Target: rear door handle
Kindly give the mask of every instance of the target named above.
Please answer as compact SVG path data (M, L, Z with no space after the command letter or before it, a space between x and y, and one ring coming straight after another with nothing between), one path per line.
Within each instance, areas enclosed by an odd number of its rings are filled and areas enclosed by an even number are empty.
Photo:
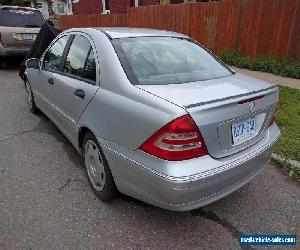
M80 89L76 89L74 93L74 95L80 97L82 100L85 96L85 94L84 90Z
M54 80L51 78L49 78L48 81L49 84L52 85L54 84Z

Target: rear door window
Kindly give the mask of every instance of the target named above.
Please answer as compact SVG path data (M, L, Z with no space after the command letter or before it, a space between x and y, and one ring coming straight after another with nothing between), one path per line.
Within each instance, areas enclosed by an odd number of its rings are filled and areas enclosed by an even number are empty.
M68 40L69 36L63 36L56 41L46 53L44 57L44 68L48 70L59 71L60 69L61 62L63 55L64 50Z
M64 72L71 75L93 81L93 83L96 79L96 66L94 54L93 50L90 43L87 38L80 35L76 35L70 47L64 67Z
M4 8L0 10L0 26L13 27L24 27L28 28L41 27L45 21L40 11L31 10L25 9Z

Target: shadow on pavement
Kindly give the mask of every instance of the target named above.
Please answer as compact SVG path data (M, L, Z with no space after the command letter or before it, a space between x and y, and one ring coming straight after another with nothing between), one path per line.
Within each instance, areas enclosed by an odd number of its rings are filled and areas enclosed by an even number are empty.
M0 59L0 67L1 69L12 70L19 70L19 68L24 58L25 57L13 57L5 59Z

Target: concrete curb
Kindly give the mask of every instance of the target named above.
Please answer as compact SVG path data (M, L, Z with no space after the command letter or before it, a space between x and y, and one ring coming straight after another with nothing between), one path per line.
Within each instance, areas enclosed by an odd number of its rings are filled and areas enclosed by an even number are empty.
M272 154L271 157L272 158L273 158L278 161L282 162L286 162L295 167L300 168L300 162L299 162L295 160L285 159L285 158L280 156L276 154Z

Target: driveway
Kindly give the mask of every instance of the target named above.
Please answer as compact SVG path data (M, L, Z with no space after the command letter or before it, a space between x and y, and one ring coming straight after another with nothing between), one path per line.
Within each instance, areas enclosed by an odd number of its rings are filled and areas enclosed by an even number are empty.
M83 161L73 147L52 123L43 115L35 116L29 112L25 103L25 94L23 85L17 74L17 69L0 70L0 227L0 249L176 249L240 249L239 238L240 233L253 234L264 233L268 234L283 233L281 234L297 233L299 242L300 216L300 191L299 184L287 177L277 168L268 164L261 174L244 187L233 194L213 204L191 212L173 212L154 207L123 195L109 203L103 203L96 198L89 186L83 167Z

